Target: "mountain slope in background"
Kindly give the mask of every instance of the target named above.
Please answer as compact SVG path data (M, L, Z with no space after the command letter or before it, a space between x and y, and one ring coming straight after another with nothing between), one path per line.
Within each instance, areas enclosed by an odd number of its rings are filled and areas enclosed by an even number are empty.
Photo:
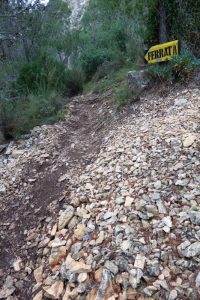
M89 2L89 0L68 0L69 6L72 11L71 20L71 27L73 28L78 26L81 20L84 13L85 9Z

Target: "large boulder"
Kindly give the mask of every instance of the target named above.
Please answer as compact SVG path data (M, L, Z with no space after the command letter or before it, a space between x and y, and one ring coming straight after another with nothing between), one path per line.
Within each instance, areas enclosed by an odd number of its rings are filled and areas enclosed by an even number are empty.
M139 70L141 71L129 71L127 76L129 89L130 89L132 94L134 98L138 98L148 85L150 82L150 80L144 70Z

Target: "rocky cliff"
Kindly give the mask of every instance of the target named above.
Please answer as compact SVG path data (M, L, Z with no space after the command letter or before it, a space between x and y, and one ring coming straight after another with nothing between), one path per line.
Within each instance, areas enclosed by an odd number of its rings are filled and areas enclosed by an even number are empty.
M85 9L89 2L89 0L68 0L69 6L72 11L71 20L71 27L73 28L78 26L82 17L84 13Z

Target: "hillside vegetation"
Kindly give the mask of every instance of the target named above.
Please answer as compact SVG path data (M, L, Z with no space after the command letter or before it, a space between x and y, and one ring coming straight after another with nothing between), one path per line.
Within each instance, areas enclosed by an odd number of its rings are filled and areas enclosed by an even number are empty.
M0 2L0 104L0 142L27 133L36 125L49 124L54 122L62 117L61 109L70 97L80 93L84 90L94 89L99 92L110 86L114 87L116 98L119 104L125 104L128 96L127 87L123 80L127 70L136 68L144 63L143 58L144 49L154 44L176 39L180 40L182 44L183 54L171 64L150 67L149 72L153 78L172 81L178 79L185 80L199 63L196 59L200 54L200 1L185 0L181 1L151 0L139 1L121 0L93 0L89 2L84 15L78 27L71 27L71 13L67 1L57 0L50 0L46 6L39 0L30 1L20 0L5 0Z

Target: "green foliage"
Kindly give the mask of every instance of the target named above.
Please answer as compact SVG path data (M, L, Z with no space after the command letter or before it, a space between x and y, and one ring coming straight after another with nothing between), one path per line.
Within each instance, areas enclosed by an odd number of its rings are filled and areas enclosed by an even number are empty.
M162 81L168 81L172 82L173 81L180 80L184 81L188 79L194 71L196 69L200 66L200 62L195 58L191 52L186 51L182 54L178 56L175 56L171 61L163 63L151 65L147 67L147 72L152 78L161 80Z
M123 83L121 86L116 89L115 96L115 102L117 109L119 109L128 104L131 100L131 92L126 83Z
M123 67L125 63L122 56L121 58L120 56L110 61L104 61L98 68L94 76L93 75L93 80L96 81L97 81L105 77L107 78L113 76L115 72L116 72L122 68Z
M180 80L188 79L193 72L196 68L200 67L200 61L197 60L191 52L190 52L187 51L182 54L173 58L171 63L172 65L172 69L174 76L175 79L182 79Z
M91 0L84 15L80 29L70 30L69 25L70 11L66 0L50 0L46 7L38 0L29 1L21 0L10 0L0 4L2 11L9 15L15 15L15 18L1 18L0 23L2 31L0 54L1 63L0 67L0 130L6 135L16 136L29 130L36 125L57 120L63 102L62 97L69 97L82 92L84 82L86 90L91 89L98 92L102 92L108 89L112 89L116 99L117 106L121 106L131 99L127 86L122 82L126 73L131 69L133 64L143 63L143 52L144 44L150 46L157 43L159 39L160 19L159 0ZM167 17L168 40L179 39L186 49L190 49L198 58L200 55L200 10L199 1L189 0L185 1L161 0L164 4ZM190 75L199 65L191 53L185 52L180 56L176 57L168 63L159 64L148 67L148 73L154 78L171 81L188 79ZM66 67L69 57L73 69L69 71Z
M94 74L105 61L114 61L120 52L123 56L125 61L132 61L136 62L142 60L144 44L148 46L159 43L160 15L158 0L134 1L126 0L120 1L92 0L83 19L83 29L80 36L80 52L81 64L86 74L87 79L91 79ZM181 1L167 0L162 0L166 12L167 20L167 31L169 40L178 39L186 45L196 56L200 56L200 10L199 1L195 1L189 0L185 1ZM165 67L163 73L168 72Z
M22 134L28 133L33 127L44 124L51 124L56 121L60 119L61 115L60 111L64 103L63 99L57 92L53 92L35 95L33 94L28 95L26 98L14 99L16 100L2 101L0 103L0 130L3 134L5 138L18 137Z
M84 74L81 69L77 67L71 70L67 70L66 75L66 87L68 92L68 96L74 96L80 93L82 93L83 89L83 86L85 78Z
M67 70L63 64L45 55L43 55L29 63L25 64L21 69L18 77L16 81L12 83L8 90L7 95L8 100L5 100L5 93L1 95L2 97L0 104L0 130L6 138L13 137L17 137L21 134L28 133L35 125L50 124L58 120L61 116L60 110L65 102L63 97L76 95L82 91L84 79L83 75L80 69Z
M19 69L21 66L20 64L12 62L7 61L1 62L0 60L0 101L4 100L5 99L9 99L10 95L11 84L16 77L17 77L19 70Z
M80 63L82 68L86 75L87 80L91 79L92 77L103 64L105 68L106 65L116 65L120 63L124 60L125 62L126 55L125 51L126 47L125 41L126 35L123 31L123 26L119 27L120 21L113 21L114 25L110 26L110 20L109 23L109 28L107 21L105 23L99 24L95 31L89 31L86 25L86 31L81 33L80 38L81 51L80 54ZM110 69L113 70L113 68Z
M64 97L72 96L82 92L84 78L80 69L69 70L61 63L45 55L41 55L30 63L25 64L20 71L17 80L12 83L8 89L8 92L1 95L0 108L0 130L6 138L15 137L28 132L36 125L50 124L58 120L61 116L60 110L65 102L63 98ZM6 100L5 94L9 100Z
M200 1L187 0L185 1L162 0L166 11L167 19L167 23L168 41L172 40L177 39L186 44L189 48L197 57L200 56ZM159 1L155 0L147 0L144 6L144 1L136 0L137 4L137 11L142 18L145 25L146 30L144 35L145 43L149 46L159 43L159 25L160 15L158 7Z
M178 5L178 3L176 8L173 12L173 21L169 20L170 21L172 25L170 29L170 36L175 37L176 37L186 44L194 54L195 56L199 57L200 55L200 21L199 23L200 17L200 1L186 0L188 1L182 1L182 5ZM171 0L169 4L172 5L173 2L178 2Z
M91 91L98 93L102 93L109 89L113 91L115 94L115 91L124 80L125 79L127 74L130 69L134 69L135 67L131 64L121 67L120 69L113 72L109 72L106 76L100 79L99 76L97 79L95 74L92 80L84 84L84 93ZM98 71L97 74L98 76Z
M119 1L110 1L100 0L98 1L94 0L89 2L89 6L83 18L83 28L80 34L79 49L79 54L80 64L86 75L86 79L89 80L93 77L95 73L102 73L101 78L105 70L105 75L109 74L107 66L110 66L111 73L119 68L118 65L125 65L127 61L131 61L137 59L142 50L142 40L139 35L141 32L137 16L134 12L134 2L129 0ZM100 75L96 75L97 78Z
M23 94L23 93L27 94L31 92L35 92L39 90L43 90L45 91L54 89L56 90L60 90L61 92L65 92L66 73L64 65L50 58L45 55L43 55L30 63L24 65L21 70L18 78L16 82L16 87L19 92Z
M42 26L39 33L38 37L40 45L40 50L43 49L54 52L59 55L63 54L66 56L70 55L74 47L74 42L76 38L75 33L69 31L69 22L70 10L68 6L67 1L59 0L50 0L46 8L45 14L42 20Z
M168 62L165 63L155 64L148 66L146 71L152 79L163 81L173 81L174 79L173 73L172 71L172 67L170 63Z
M84 49L84 52L82 52L80 60L81 65L84 72L86 76L87 80L91 79L93 75L94 75L98 68L100 66L106 61L110 62L113 58L113 53L107 49L96 49L96 48L92 46L90 49Z
M30 63L24 65L21 70L18 78L14 85L16 89L20 94L24 94L37 93L41 91L45 92L54 90L59 92L61 94L69 96L74 95L82 91L83 79L81 72L78 72L78 70L67 70L63 64L51 58L46 55L43 55L38 58Z

